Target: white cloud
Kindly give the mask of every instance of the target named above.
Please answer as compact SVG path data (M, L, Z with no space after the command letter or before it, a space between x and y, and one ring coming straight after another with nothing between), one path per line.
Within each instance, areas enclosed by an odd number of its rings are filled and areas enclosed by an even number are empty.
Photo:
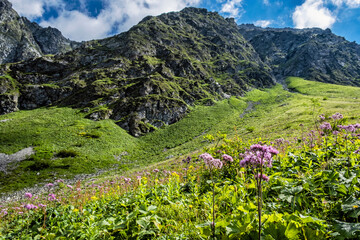
M259 26L263 28L265 28L269 26L272 22L271 20L259 20L255 22L254 23L255 26Z
M301 6L297 6L292 16L293 21L296 28L303 28L318 27L323 29L330 28L334 24L336 20L336 16L328 9L324 5L323 0L306 0Z
M263 0L263 3L268 6L270 5L270 4L269 0Z
M360 0L330 0L330 4L331 3L337 6L338 7L340 7L344 5L345 6L351 8L356 8L360 7Z
M94 39L106 37L113 33L114 27L117 33L122 32L127 30L148 15L158 15L165 12L178 11L188 6L197 6L201 0L101 0L104 7L96 17L90 16L85 8L87 3L85 0L80 0L80 6L81 12L76 10L68 11L63 0L10 0L13 4L14 9L21 15L27 17L31 20L36 18L40 18L48 7L55 7L58 12L58 17L45 20L40 20L40 25L44 27L50 26L58 28L62 32L64 36L77 41Z
M242 7L241 4L242 0L229 0L221 6L221 8L220 12L223 13L229 14L232 17L238 17L239 14Z
M86 15L78 11L64 11L56 18L52 18L47 21L43 21L39 24L44 27L51 26L56 28L60 30L64 36L69 38L72 40L80 41L85 40L96 39L105 37L111 30L112 25L100 18L93 18Z

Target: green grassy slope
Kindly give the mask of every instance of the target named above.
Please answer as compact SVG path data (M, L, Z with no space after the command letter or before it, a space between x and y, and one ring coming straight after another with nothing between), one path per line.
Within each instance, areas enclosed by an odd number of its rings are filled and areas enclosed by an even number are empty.
M119 127L111 120L95 122L84 118L85 114L75 109L65 108L43 108L30 111L22 111L0 116L0 120L11 119L10 121L0 122L0 153L11 154L30 146L35 147L36 155L11 167L14 169L7 174L0 172L0 192L19 189L26 186L31 186L40 182L52 181L54 177L61 178L70 178L76 174L93 172L98 169L109 168L119 171L136 168L170 158L190 153L208 144L203 137L207 134L214 134L221 132L231 136L236 134L246 138L260 137L273 139L278 137L295 136L300 134L304 129L314 125L314 118L321 113L329 114L340 112L349 117L350 121L356 121L360 116L358 88L319 83L291 77L287 79L288 87L296 92L287 92L279 85L269 89L251 91L241 98L232 98L217 102L212 106L193 106L191 113L177 123L157 130L140 138L135 138ZM245 110L249 105L253 106Z

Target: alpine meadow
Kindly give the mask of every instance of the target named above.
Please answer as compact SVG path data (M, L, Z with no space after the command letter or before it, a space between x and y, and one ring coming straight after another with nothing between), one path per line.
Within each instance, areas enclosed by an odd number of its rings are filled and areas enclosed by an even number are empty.
M146 17L127 31L102 39L77 42L64 37L58 29L50 27L45 28L18 14L9 0L0 0L0 239L234 239L283 240L360 239L360 45L335 34L330 29L312 28L264 28L249 24L238 24L234 18L225 18L218 13L203 8L187 7L182 10Z

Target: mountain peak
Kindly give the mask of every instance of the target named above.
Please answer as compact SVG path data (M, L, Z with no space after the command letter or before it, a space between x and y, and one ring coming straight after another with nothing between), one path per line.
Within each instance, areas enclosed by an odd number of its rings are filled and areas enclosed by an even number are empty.
M0 11L7 10L11 10L12 8L12 4L7 0L0 0Z
M0 64L5 63L21 61L48 54L55 54L71 50L78 45L77 43L64 38L59 30L52 28L41 28L38 24L31 22L26 17L20 17L14 9L12 9L12 4L6 0L0 0L0 49L3 49L0 53Z

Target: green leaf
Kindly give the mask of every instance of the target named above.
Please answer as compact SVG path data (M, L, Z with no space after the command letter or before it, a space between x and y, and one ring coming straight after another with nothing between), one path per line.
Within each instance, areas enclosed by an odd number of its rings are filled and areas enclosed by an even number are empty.
M285 231L285 236L290 240L294 240L301 239L298 236L298 235L300 232L300 231L297 227L295 223L296 222L291 221L287 226L286 230Z
M343 222L336 220L335 219L336 224L334 226L336 231L339 232L341 237L344 237L338 239L358 239L358 237L360 234L360 223L351 223Z

